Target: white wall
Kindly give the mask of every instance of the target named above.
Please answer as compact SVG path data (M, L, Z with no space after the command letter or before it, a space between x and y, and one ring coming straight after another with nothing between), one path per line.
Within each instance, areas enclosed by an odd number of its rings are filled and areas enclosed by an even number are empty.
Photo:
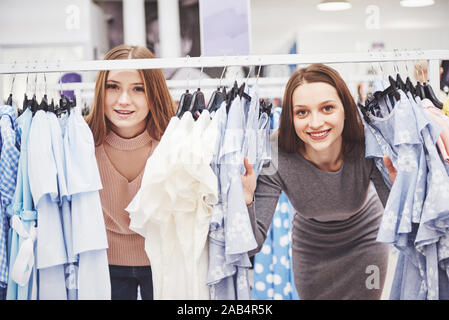
M386 50L419 48L424 49L449 49L449 0L435 0L435 5L421 8L407 8L401 7L398 0L349 0L352 4L352 8L346 11L334 12L325 12L317 10L316 6L321 0L251 0L252 34L252 54L265 54L286 53L293 41L297 38L300 42L298 50L304 53L316 53L365 51L372 41L383 41L386 45ZM367 29L366 22L370 15L365 12L369 5L376 5L379 9L379 29Z
M61 60L62 61L101 59L108 49L107 30L107 24L102 10L90 0L0 0L0 63L30 63ZM18 74L14 82L14 96L21 99L26 87L26 74ZM12 75L0 75L0 100L9 94L13 77ZM53 73L46 74L47 83L57 83L61 74ZM34 87L35 73L29 76L29 93ZM91 73L83 73L83 80L92 81L95 75ZM43 75L38 75L38 83L43 83Z

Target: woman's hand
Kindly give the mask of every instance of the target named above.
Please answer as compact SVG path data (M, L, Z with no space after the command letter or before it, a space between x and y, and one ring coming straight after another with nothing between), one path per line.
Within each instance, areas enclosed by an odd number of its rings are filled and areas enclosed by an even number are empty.
M384 156L383 159L383 161L388 171L389 177L392 184L394 183L397 173L397 171L393 164L391 160L388 156Z
M256 181L256 177L252 166L249 162L248 158L246 156L244 159L244 164L246 171L245 175L241 175L242 184L244 196L246 204L246 205L250 205L253 202L254 192L255 191L257 182Z

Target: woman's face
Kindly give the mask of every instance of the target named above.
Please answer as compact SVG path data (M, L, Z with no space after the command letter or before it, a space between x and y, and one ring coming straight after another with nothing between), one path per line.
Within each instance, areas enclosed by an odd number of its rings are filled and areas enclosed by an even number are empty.
M105 114L111 124L112 130L120 136L126 138L131 138L141 133L145 130L149 111L149 106L146 97L143 80L140 74L137 70L111 70L106 80L105 97Z
M304 143L306 153L314 152L316 154L331 151L340 152L342 143L342 135L345 117L344 108L336 90L333 86L323 82L318 82L314 83L305 83L297 87L293 92L293 118L295 130L297 135Z

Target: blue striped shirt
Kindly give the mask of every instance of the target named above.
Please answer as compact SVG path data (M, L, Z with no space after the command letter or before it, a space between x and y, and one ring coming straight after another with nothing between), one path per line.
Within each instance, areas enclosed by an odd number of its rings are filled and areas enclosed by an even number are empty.
M8 278L7 244L7 239L9 227L9 223L6 214L6 209L11 202L15 191L17 174L18 162L20 152L16 144L17 139L15 126L16 114L14 110L11 106L4 105L0 107L0 130L2 146L1 145L0 160L0 198L1 202L0 221L1 225L0 232L0 283L3 287L7 284Z

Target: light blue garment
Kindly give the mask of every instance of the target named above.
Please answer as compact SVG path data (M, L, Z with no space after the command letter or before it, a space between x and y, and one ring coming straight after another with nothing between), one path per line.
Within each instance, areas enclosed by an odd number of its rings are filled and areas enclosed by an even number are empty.
M260 300L269 300L273 299L280 300L298 300L299 298L294 283L294 279L291 258L291 234L293 214L293 207L283 191L279 198L273 218L273 221L268 231L267 237L264 243L261 251L254 256L254 272L253 299ZM275 130L278 128L281 114L281 108L274 108L270 116L270 129Z
M78 258L74 255L73 248L72 221L70 203L70 197L67 190L65 158L71 155L66 155L63 145L63 138L65 134L68 114L64 114L58 119L53 112L48 112L47 115L51 131L52 146L53 154L57 171L57 176L59 196L58 202L62 223L65 247L67 258L67 262L64 266L65 283L67 292L67 300L77 300L78 291L77 282L72 280L77 278Z
M242 148L245 139L246 120L249 116L245 114L244 99L235 98L232 103L228 112L225 130L219 150L218 162L213 167L215 172L219 172L220 195L219 202L214 208L209 237L210 241L209 257L210 261L208 276L208 282L212 299L223 300L250 300L250 290L248 278L248 268L252 266L248 256L249 251L257 247L244 199L240 175L243 158ZM223 105L214 116L220 116L220 109L224 109ZM224 219L220 220L220 211ZM219 120L219 127L223 128Z
M439 262L443 266L449 255L443 247L447 247L447 238L449 230L449 178L443 162L439 154L436 146L436 142L440 135L441 129L431 118L427 116L422 107L414 104L414 110L417 116L421 119L427 119L428 125L426 131L422 130L422 134L426 149L426 156L428 171L426 197L423 206L421 217L421 221L415 239L415 245L418 251L425 255L426 259L426 267L427 299L437 299L448 294L443 292L439 293L439 275L443 272L446 274L444 278L447 282L447 267L444 271L438 268Z
M398 171L395 182L391 188L389 197L385 207L385 211L383 217L379 230L378 241L393 243L403 241L407 243L408 235L411 231L412 212L416 196L415 194L419 171L424 169L419 167L418 160L424 152L418 129L416 125L409 126L410 121L416 122L414 113L407 96L401 92L401 100L397 103L392 111L387 117L380 119L370 116L371 120L371 125L379 131L390 146L396 150L395 154L392 159L393 163ZM425 194L423 189L420 195L420 200L423 201ZM403 236L405 240L398 239Z
M111 296L110 277L106 250L108 246L106 230L99 193L102 187L101 180L95 156L95 148L93 136L87 124L81 114L81 109L78 107L71 110L71 113L67 120L66 131L64 137L64 147L68 197L71 199L71 219L73 242L73 256L78 256L78 265L73 264L66 270L67 278L70 287L78 287L78 300L92 299L99 300L109 300Z
M18 166L20 152L17 146L16 116L15 111L11 106L4 105L0 107L0 129L1 141L0 164L0 199L1 203L0 220L0 287L5 287L8 282L8 261L7 246L9 227L9 223L6 210L11 203L15 192Z
M448 216L449 212L449 179L436 147L436 142L442 130L425 113L419 101L415 102L411 95L400 92L401 99L394 107L390 114L380 120L370 116L371 120L369 125L371 131L377 139L366 136L367 149L373 157L383 155L379 150L379 146L375 146L374 140L386 142L393 151L392 160L398 172L395 182L392 187L378 235L378 240L394 244L400 251L390 297L392 299L438 299L448 295L440 290L440 285L447 288L447 270L444 263L449 256L449 245L447 241L449 226Z
M65 245L62 218L59 208L58 173L52 149L52 140L50 123L46 112L40 110L35 113L31 126L28 144L28 168L30 188L38 217L37 242L37 265L39 281L38 284L38 299L43 300L66 300L67 296L65 283L64 268L64 264L67 263L67 255Z
M21 146L18 170L17 183L13 201L8 208L8 215L11 219L13 215L17 215L20 219L29 233L30 228L36 226L37 216L30 189L28 174L28 140L32 117L32 112L28 107L17 120L17 122L21 138ZM12 280L10 274L8 279L7 300L29 300L37 298L37 293L36 264L34 264L28 284L24 286L19 286L16 282ZM14 229L10 228L9 233L9 264L10 270L14 264L17 254L26 239L18 235Z

